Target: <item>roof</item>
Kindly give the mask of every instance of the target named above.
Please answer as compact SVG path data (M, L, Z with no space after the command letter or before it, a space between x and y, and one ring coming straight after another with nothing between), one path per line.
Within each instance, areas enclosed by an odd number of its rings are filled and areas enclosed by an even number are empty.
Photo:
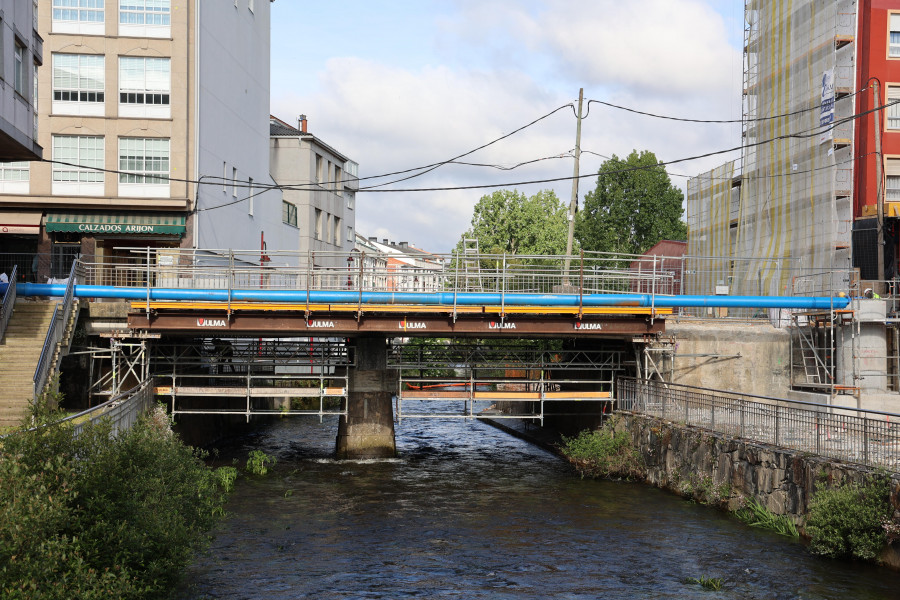
M338 159L346 162L352 160L309 132L303 132L299 129L290 125L274 116L270 114L270 137L282 137L303 138L313 142L330 153Z

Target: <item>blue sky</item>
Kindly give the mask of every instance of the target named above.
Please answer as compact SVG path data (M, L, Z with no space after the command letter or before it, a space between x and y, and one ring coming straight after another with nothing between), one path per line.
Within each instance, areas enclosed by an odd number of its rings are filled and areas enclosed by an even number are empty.
M655 113L701 119L740 119L743 3L737 0L440 0L307 2L278 0L272 4L272 112L290 123L300 114L308 115L310 132L359 163L361 177L400 171L452 158L506 134L566 104L576 102L580 86L586 97ZM470 162L506 166L544 158L532 165L511 170L451 164L425 175L390 187L396 189L496 185L530 194L550 188L567 204L572 183L514 185L520 182L572 175L576 119L571 108L556 113L524 131L463 159ZM432 252L449 252L468 227L475 202L496 188L358 194L356 228L363 235L409 242ZM739 126L690 124L647 118L593 104L582 128L582 174L596 171L605 156L649 149L666 162L739 145ZM724 155L672 165L670 173L696 175L734 156ZM595 185L593 179L581 179L580 198ZM673 176L673 182L683 188L685 179Z

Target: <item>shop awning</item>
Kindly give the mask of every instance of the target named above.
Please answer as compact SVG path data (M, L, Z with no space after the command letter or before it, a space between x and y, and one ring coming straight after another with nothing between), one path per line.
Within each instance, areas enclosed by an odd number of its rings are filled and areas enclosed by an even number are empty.
M40 231L40 224L42 216L42 212L12 212L0 211L0 233L37 235Z
M185 231L185 216L181 214L164 213L154 214L124 213L48 213L44 229L48 232L75 232L101 234L132 235L162 234L167 235L183 235Z

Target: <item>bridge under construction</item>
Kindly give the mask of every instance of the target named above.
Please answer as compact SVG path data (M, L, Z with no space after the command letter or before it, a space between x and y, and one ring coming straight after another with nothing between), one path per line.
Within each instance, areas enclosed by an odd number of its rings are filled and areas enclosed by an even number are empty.
M82 328L90 342L76 352L86 357L88 395L91 403L152 379L154 391L175 416L341 415L337 450L344 456L386 455L393 453L393 423L396 418L518 418L540 422L602 415L610 409L616 376L640 373L640 348L662 338L673 311L725 308L738 311L778 309L830 311L846 308L848 299L839 295L743 296L681 294L678 286L683 276L657 257L582 256L576 261L561 257L449 256L427 269L402 264L382 271L368 270L362 257L289 256L281 263L231 251L135 249L130 260L75 262L67 280L43 284L11 282L4 290L4 310L18 298L60 298L56 342L64 351L45 352L35 376L35 393L44 389L69 347L80 308L89 307Z

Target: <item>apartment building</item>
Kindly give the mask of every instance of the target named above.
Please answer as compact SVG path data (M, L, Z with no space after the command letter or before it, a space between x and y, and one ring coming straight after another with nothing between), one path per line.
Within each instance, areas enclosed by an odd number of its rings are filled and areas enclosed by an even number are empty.
M41 160L43 150L37 142L37 123L35 119L35 108L38 68L43 64L43 41L37 30L37 0L1 0L0 5L0 82L0 161L22 161ZM13 164L6 162L0 168L19 172L23 168L21 162Z
M300 252L315 253L315 265L327 267L346 267L347 254L355 247L356 239L355 229L356 195L358 188L358 164L308 131L309 127L307 117L300 115L297 127L270 115L270 152L269 156L271 176L282 189L282 219L285 225L294 228Z
M710 293L723 283L735 294L825 293L847 289L856 269L863 280L881 281L897 279L898 221L900 214L900 105L872 110L900 97L900 2L893 0L749 0L745 3L743 151L739 162L730 162L687 182L688 255L710 257L685 283L689 292ZM884 241L883 265L879 268L880 235Z
M259 248L263 241L278 248L287 232L280 217L280 192L269 190L268 157L269 53L270 3L263 0L173 2L169 0L43 0L38 5L36 30L44 40L47 63L39 72L37 87L37 136L46 160L0 171L0 215L17 214L31 226L28 232L0 242L0 252L40 253L42 260L32 278L62 277L75 254L86 256L128 254L127 247Z

